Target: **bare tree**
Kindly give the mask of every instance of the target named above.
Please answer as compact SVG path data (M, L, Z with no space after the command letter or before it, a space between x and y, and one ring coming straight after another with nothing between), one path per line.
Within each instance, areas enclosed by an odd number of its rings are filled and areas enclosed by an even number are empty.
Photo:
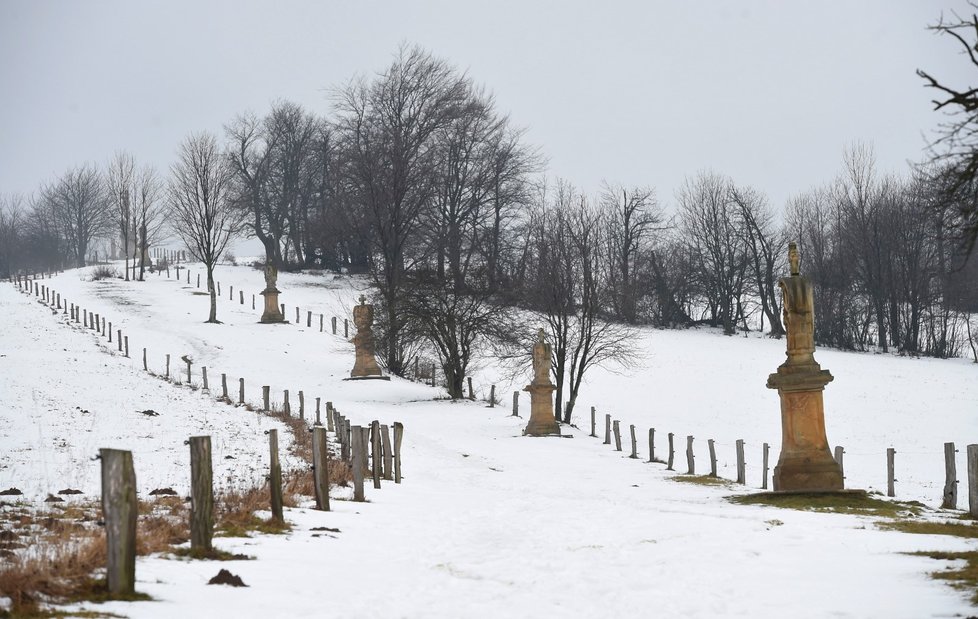
M935 110L946 114L947 121L942 124L937 137L932 144L932 162L950 181L947 187L948 195L953 196L960 193L962 189L967 190L967 198L958 201L955 216L950 224L959 235L967 254L971 253L978 238L978 194L975 190L978 186L978 101L978 86L953 86L946 82L942 82L926 71L918 69L917 74L926 82L926 86L938 92L937 98L933 100ZM978 15L962 16L952 10L948 19L943 14L937 23L928 28L936 34L949 37L957 43L974 68L978 68ZM978 11L978 3L969 0L970 7Z
M342 149L341 168L345 193L356 209L362 212L363 224L356 229L368 231L374 257L372 275L383 297L386 327L385 362L391 373L402 375L404 361L398 341L402 323L400 298L410 264L412 244L417 244L421 214L430 204L436 192L437 132L455 118L469 91L468 81L446 62L435 58L420 48L405 48L400 50L393 63L373 81L356 80L336 94L337 123L336 132Z
M241 214L233 206L231 199L231 186L232 171L227 157L219 151L215 137L209 133L193 134L183 141L179 147L177 160L171 167L171 175L168 187L168 197L174 232L183 240L192 256L202 262L206 269L208 290L210 294L210 310L207 322L217 324L217 297L213 274L214 268L241 227Z
M25 239L24 221L22 221L23 199L20 195L15 195L0 194L0 277L10 278L24 262L23 254Z
M41 200L46 202L64 245L73 263L79 267L85 266L88 253L93 240L104 237L109 231L112 223L111 204L106 197L105 184L97 168L89 164L68 171L55 181L42 187L41 192Z
M156 169L151 166L144 166L140 171L136 179L134 202L134 224L137 228L138 234L137 238L139 273L139 280L143 282L145 269L149 258L149 248L152 243L159 241L163 237L165 228L165 213L163 204L164 186Z
M107 197L113 206L125 263L124 274L124 280L129 281L129 264L130 248L132 248L132 255L135 256L136 240L133 235L134 221L132 205L136 172L135 160L131 154L125 151L118 151L109 162L107 168Z
M774 337L781 337L786 333L782 324L778 284L783 268L787 240L783 232L775 228L773 214L764 195L752 188L731 186L730 197L737 209L737 214L747 250L756 293L759 297L763 314L767 319L770 328L769 334Z

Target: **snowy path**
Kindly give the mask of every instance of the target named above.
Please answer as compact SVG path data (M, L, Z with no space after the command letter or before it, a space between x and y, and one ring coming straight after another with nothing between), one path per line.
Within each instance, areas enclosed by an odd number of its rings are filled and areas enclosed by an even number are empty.
M331 514L291 509L286 516L297 526L289 536L218 540L218 547L255 556L257 560L227 564L140 559L136 586L158 602L105 604L101 609L136 617L196 616L204 609L240 617L288 616L409 617L584 617L659 614L670 616L924 617L974 613L964 596L925 575L943 564L897 553L924 549L963 550L975 545L956 539L878 531L867 518L731 505L722 498L735 490L670 482L663 467L630 460L577 431L570 439L521 438L522 420L509 417L507 408L488 409L484 404L431 401L435 390L395 379L388 383L341 382L352 362L352 346L337 338L300 327L257 326L255 313L224 301L220 316L226 325L202 325L206 300L171 282L88 284L71 271L50 282L62 294L120 321L136 346L177 356L193 350L195 362L249 377L249 397L254 400L260 384L299 390L331 400L355 421L405 422L404 483L367 491L368 504L334 501ZM14 320L37 322L45 310L2 285L0 299ZM207 587L205 581L226 566L251 586L246 589ZM681 403L688 394L661 392L666 407ZM321 526L340 528L335 537L309 530ZM9 347L12 356L31 344L18 341ZM229 269L258 282L257 273Z

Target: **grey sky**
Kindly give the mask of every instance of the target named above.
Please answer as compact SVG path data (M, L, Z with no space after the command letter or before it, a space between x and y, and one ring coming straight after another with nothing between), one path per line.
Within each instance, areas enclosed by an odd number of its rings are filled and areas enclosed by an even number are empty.
M129 149L138 159L166 170L180 139L194 130L222 131L222 125L243 110L264 113L273 99L292 99L323 115L329 111L328 90L355 75L383 70L401 41L419 44L464 69L495 93L499 105L549 158L549 172L594 192L602 181L655 185L661 200L670 205L684 177L708 167L765 191L778 209L789 196L831 179L840 168L843 147L857 140L873 143L881 169L899 171L922 157L925 137L940 121L914 69L920 67L963 85L973 73L952 42L924 30L947 7L962 7L961 2L896 0L788 2L518 2L134 2L0 1L0 192L31 193L41 182L85 161L104 163L117 149Z

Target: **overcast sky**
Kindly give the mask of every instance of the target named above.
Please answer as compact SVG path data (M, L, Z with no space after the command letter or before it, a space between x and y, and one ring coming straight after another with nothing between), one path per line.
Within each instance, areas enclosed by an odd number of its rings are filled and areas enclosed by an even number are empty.
M656 187L661 201L671 205L683 178L707 167L764 191L778 209L793 194L832 179L840 168L843 148L856 141L872 143L882 170L901 171L923 157L927 137L941 120L914 69L923 68L960 85L969 84L972 70L952 42L925 30L945 9L963 6L951 0L688 2L555 1L335 2L179 2L0 0L0 192L32 193L40 183L84 162L104 163L116 150L125 149L166 171L179 141L192 131L222 132L222 125L242 111L266 112L272 99L291 99L322 115L330 112L329 90L356 75L382 71L401 42L416 43L459 66L494 93L499 105L549 159L548 175L566 178L587 191L597 191L602 180Z

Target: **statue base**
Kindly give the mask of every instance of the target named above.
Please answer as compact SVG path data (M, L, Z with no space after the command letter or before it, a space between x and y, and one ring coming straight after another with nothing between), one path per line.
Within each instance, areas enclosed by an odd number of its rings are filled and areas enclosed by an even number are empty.
M348 381L378 380L390 381L390 377L381 375L373 375L369 376L353 376L345 378L341 380Z
M273 288L265 290L259 293L264 297L265 305L263 313L259 323L288 323L281 311L278 299L279 291Z
M552 394L557 388L551 384L540 385L532 384L525 387L523 391L528 391L531 396L531 412L529 421L523 432L524 436L544 437L549 436L560 436L560 430L554 414Z
M778 462L774 469L773 487L776 492L842 491L844 487L842 472L830 451L826 436L824 420L823 397L824 386L834 378L827 370L816 369L817 365L809 371L793 371L783 366L768 378L768 388L777 388L781 404L782 424L782 447Z

